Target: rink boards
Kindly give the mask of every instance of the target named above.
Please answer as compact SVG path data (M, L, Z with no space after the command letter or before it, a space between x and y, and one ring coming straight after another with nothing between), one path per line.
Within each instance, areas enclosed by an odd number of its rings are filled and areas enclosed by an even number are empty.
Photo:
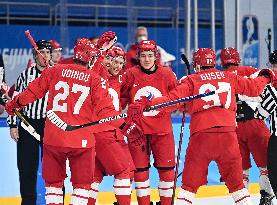
M9 138L9 129L8 129L2 119L0 122L0 147L1 145L0 154L0 205L6 205L19 204L20 198L19 190L18 171L16 165L16 145L14 141ZM228 191L224 184L220 183L220 176L216 165L213 161L209 166L208 182L208 186L204 186L200 188L197 194L199 198L224 196L228 196ZM115 199L112 191L113 177L106 177L100 187L99 203L106 204L112 203ZM253 195L259 193L259 186L257 185L259 174L259 172L252 159L252 164L253 166L250 172L250 180L251 184L250 191ZM154 201L158 200L158 194L157 190L158 182L158 174L155 168L151 167L150 176L150 181L152 189L151 198ZM184 161L185 151L187 147L189 136L189 118L187 118L185 126L180 164L179 173L182 171ZM181 121L180 117L173 118L173 125L176 148L176 153L179 140ZM69 176L66 180L65 184L66 188L66 193L70 193L72 191L71 184L69 180L70 174L69 167L67 167L67 172ZM38 183L38 193L42 193L41 200L43 202L43 188L41 176L39 174ZM177 187L180 187L181 183L181 176L177 182ZM135 196L133 192L133 200L135 200ZM152 159L150 163L154 163ZM68 196L66 198L68 201Z

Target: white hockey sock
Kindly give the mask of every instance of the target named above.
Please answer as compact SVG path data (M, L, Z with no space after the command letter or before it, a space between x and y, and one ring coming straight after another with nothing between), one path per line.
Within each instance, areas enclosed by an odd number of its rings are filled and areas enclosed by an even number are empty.
M135 186L136 190L136 193L138 197L150 196L150 183L149 178L147 181L141 182L135 182L136 188Z
M249 189L249 169L245 170L243 170L243 183L245 187L245 188Z
M90 192L90 190L79 188L74 188L73 191L71 198L70 205L87 205L88 203L89 197L91 197Z
M46 204L53 204L62 205L63 203L63 192L61 187L54 187L46 186L46 192L45 194Z
M259 183L260 187L261 190L265 190L268 194L273 195L274 195L274 193L271 187L271 186L268 176L268 172L267 168L265 168L259 167L260 173Z
M160 181L158 187L160 197L161 196L168 197L172 197L173 191L174 181L170 182Z
M91 198L96 200L99 192L99 187L100 183L94 182L91 184L90 196Z
M195 197L195 193L190 192L183 189L182 188L178 194L177 200L176 201L176 205L192 205L193 201L193 200Z
M236 191L232 193L231 193L234 200L236 204L237 205L252 205L252 204L249 192L248 191L246 188L243 188L243 189Z
M131 186L130 179L115 179L113 189L114 187L114 191L116 195L127 195L127 196L131 195Z

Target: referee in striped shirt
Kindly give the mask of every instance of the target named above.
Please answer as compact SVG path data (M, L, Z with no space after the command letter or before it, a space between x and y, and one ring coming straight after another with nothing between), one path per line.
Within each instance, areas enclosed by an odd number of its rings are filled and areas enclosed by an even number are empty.
M10 127L10 134L12 139L17 142L17 164L19 172L20 192L22 200L21 205L36 205L37 194L36 187L38 166L39 164L39 157L40 155L39 150L42 150L42 144L43 134L46 116L47 99L47 95L42 98L30 104L25 108L23 110L27 120L36 130L41 137L41 142L38 141L22 127L24 123L19 122L17 127L17 121L16 116L9 116L7 120ZM22 92L27 88L28 84L40 76L42 72L46 67L46 61L51 61L51 55L52 49L50 41L44 40L38 40L36 43L40 52L44 56L45 60L41 58L35 50L33 50L33 57L36 63L22 72L18 78L15 87L14 96Z
M260 104L258 106L255 112L256 115L260 118L265 119L269 118L270 122L270 130L271 136L268 145L268 159L267 161L268 175L272 188L275 194L276 197L277 193L277 85L273 84L273 85L268 84L270 85L267 85L261 96L262 100ZM272 70L277 74L277 49L270 54L269 58L269 62L270 62L272 66Z

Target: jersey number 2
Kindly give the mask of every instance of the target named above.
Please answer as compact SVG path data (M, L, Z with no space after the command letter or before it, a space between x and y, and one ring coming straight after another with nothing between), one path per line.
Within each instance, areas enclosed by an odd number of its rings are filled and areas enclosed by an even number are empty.
M66 102L61 105L59 103L60 99L61 100L65 101L68 96L70 93L70 86L66 83L68 82L60 81L55 85L55 90L59 91L62 87L63 91L63 93L59 93L54 97L53 104L53 111L67 112L67 104ZM88 87L77 84L73 84L71 91L72 92L74 93L81 92L81 94L76 103L74 107L73 115L74 114L79 114L79 112L81 108L82 105L89 94L90 88Z

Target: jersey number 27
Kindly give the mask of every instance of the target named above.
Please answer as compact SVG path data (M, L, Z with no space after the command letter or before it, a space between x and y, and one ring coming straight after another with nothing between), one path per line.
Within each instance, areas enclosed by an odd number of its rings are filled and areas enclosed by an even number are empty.
M73 114L79 114L81 107L89 94L90 90L90 87L83 86L78 84L73 84L72 88L71 89L67 82L61 81L59 81L55 86L55 90L59 91L62 87L63 91L63 92L56 95L53 100L53 106L52 110L54 111L67 112L67 103L65 102L60 105L59 102L61 100L66 101L66 100L70 93L71 92L75 93L80 92L81 94L76 102L74 106Z

